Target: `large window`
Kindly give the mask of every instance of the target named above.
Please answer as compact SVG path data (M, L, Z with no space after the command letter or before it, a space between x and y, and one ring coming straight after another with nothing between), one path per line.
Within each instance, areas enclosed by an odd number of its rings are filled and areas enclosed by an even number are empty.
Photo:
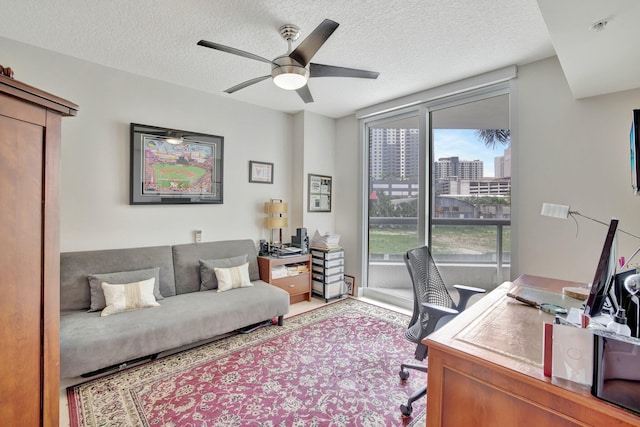
M393 300L413 300L411 282L402 256L408 249L428 243L447 284L461 283L490 289L509 277L510 239L511 160L509 117L509 93L502 88L494 91L484 91L482 95L462 96L419 106L412 110L367 122L365 127L368 164L368 223L367 294Z
M368 128L369 172L368 193L368 287L404 299L412 299L411 289L405 285L411 281L404 266L403 255L406 251L419 245L419 218L418 211L420 167L420 143L419 120L415 112L372 123Z

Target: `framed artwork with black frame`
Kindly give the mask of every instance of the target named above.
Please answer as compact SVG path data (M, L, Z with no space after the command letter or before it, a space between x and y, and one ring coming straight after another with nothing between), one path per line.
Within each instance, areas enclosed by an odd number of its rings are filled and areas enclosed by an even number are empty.
M224 138L220 136L132 123L130 130L130 204L223 204L223 158Z
M274 165L273 163L254 161L249 161L249 183L258 183L273 184L274 170Z
M332 177L330 176L310 174L308 176L308 212L331 212L332 206Z

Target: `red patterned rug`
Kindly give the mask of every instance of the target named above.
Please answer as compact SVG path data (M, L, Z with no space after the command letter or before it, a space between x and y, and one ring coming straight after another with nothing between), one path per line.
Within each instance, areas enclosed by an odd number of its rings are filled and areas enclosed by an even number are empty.
M414 418L401 418L399 407L414 390L426 381L425 374L414 372L406 382L400 381L398 373L401 362L414 362L415 345L405 339L404 334L409 318L401 314L349 298L287 319L283 327L273 326L265 327L248 334L240 334L68 388L68 395L71 426L151 426L166 427L201 426L402 426L425 425L425 400L414 403Z

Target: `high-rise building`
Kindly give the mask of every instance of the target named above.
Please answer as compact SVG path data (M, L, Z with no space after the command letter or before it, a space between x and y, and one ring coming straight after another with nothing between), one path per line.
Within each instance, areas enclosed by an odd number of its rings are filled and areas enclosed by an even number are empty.
M419 133L419 129L389 128L371 128L369 145L370 145L369 155L370 175L372 179L398 179L403 180L418 176L419 168L419 141L418 137Z
M495 177L498 178L511 177L511 151L510 147L504 150L504 155L495 157L494 161Z
M446 158L441 158L434 162L434 176L436 179L441 178L457 177L460 179L475 179L482 178L484 174L483 171L483 162L479 160L459 160L459 157L450 157Z

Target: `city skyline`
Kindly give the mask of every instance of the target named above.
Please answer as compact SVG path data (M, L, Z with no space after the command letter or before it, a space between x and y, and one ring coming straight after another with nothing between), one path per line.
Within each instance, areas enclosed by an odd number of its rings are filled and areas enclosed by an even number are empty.
M405 178L417 175L418 171L418 164L417 159L419 147L419 129L403 128L375 128L370 131L370 175L379 179L385 176L393 176ZM477 129L433 129L433 145L434 155L431 161L436 162L442 158L456 157L463 161L472 161L477 160L483 163L483 177L490 178L501 177L496 172L496 167L500 168L499 173L505 173L504 167L510 172L510 154L506 157L508 163L505 167L505 150L511 146L498 143L493 147L487 147L484 141L476 135Z
M484 177L495 177L494 158L504 155L504 149L509 147L501 144L496 144L495 148L490 148L486 147L485 143L476 136L476 129L434 129L434 162L441 158L458 157L462 160L479 160L483 162L484 166Z

